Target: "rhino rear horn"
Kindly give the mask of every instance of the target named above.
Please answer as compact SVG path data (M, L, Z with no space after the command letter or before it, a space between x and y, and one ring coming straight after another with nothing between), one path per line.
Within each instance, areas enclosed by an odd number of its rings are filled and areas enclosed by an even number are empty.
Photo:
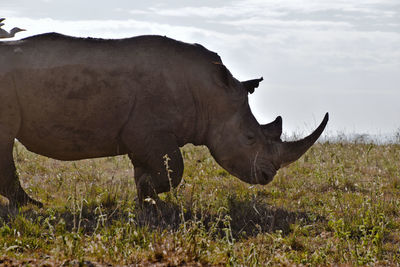
M261 126L264 136L273 140L280 140L280 137L282 133L282 120L281 116L278 116L273 122L263 125L261 125Z
M320 136L324 130L326 126L329 119L329 115L327 112L323 120L316 130L308 136L300 140L291 142L282 142L280 145L280 166L283 167L295 161L303 155L316 141Z
M260 77L262 78L250 80L241 82L245 90L251 94L252 94L259 85L259 84L263 79L263 77Z

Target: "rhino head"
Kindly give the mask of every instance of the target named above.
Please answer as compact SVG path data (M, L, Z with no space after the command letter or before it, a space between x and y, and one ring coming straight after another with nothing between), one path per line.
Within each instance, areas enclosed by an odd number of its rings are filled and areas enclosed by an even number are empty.
M309 136L297 141L285 142L281 140L282 128L282 118L279 116L272 122L268 124L259 124L251 112L248 102L248 94L253 92L263 78L240 82L231 76L228 70L224 70L228 73L223 75L226 82L225 90L230 96L230 101L229 105L223 105L225 110L219 110L214 114L224 114L224 119L218 119L221 123L215 123L211 141L208 145L211 153L218 163L231 174L248 183L265 185L271 181L279 169L299 159L316 141L322 133L328 121L329 117L328 112L321 123Z

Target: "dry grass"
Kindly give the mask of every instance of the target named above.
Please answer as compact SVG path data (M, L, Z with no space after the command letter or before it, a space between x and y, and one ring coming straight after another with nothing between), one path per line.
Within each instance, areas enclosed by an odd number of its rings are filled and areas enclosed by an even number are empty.
M29 194L45 203L45 208L40 209L30 206L17 211L3 209L0 224L0 264L29 265L103 265L107 264L178 265L289 265L296 264L315 265L346 264L355 265L376 264L381 265L400 264L400 144L380 145L343 142L317 144L301 159L281 171L269 186L250 186L231 176L217 165L204 147L186 146L183 150L185 165L184 180L176 191L161 196L165 204L140 211L134 200L136 196L132 168L126 156L74 162L60 162L27 152L20 144L16 144L15 157L18 171L24 186Z

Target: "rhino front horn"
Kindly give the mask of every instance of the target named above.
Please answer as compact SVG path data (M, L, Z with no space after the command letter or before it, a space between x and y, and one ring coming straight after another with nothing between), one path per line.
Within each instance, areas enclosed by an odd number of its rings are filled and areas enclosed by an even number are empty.
M308 136L303 139L297 141L289 142L282 142L280 152L280 167L283 167L295 161L301 157L316 141L320 136L324 130L326 126L329 119L329 115L327 112L323 120L316 130Z

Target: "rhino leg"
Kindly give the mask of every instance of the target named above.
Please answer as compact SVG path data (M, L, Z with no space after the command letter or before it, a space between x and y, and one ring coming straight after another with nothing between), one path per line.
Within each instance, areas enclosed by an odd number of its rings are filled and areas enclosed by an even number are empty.
M8 198L10 206L20 206L24 205L28 203L32 203L39 206L43 205L39 202L34 200L28 196L21 186L16 170L13 159L12 151L13 145L13 140L6 143L4 143L4 139L0 139L2 142L0 145L0 194Z
M136 165L134 168L134 174L137 191L139 202L141 202L148 197L152 198L153 199L158 199L157 192L158 191L154 188L154 184L151 177L150 171Z
M0 76L0 97L1 101L0 108L0 194L8 198L10 206L20 206L30 202L35 204L41 206L41 203L34 200L29 197L22 188L17 175L12 153L13 151L14 140L18 133L21 122L21 117L20 108L18 105L18 99L16 93L13 89L15 88L15 84L13 81L12 75L4 76Z
M172 187L178 186L182 179L183 169L183 161L181 153L177 144L172 135L161 133L156 135L148 136L145 142L134 142L134 139L130 142L123 139L125 144L131 152L129 156L135 168L135 182L137 187L139 203L142 203L148 196L154 199L158 199L157 194L170 191Z

